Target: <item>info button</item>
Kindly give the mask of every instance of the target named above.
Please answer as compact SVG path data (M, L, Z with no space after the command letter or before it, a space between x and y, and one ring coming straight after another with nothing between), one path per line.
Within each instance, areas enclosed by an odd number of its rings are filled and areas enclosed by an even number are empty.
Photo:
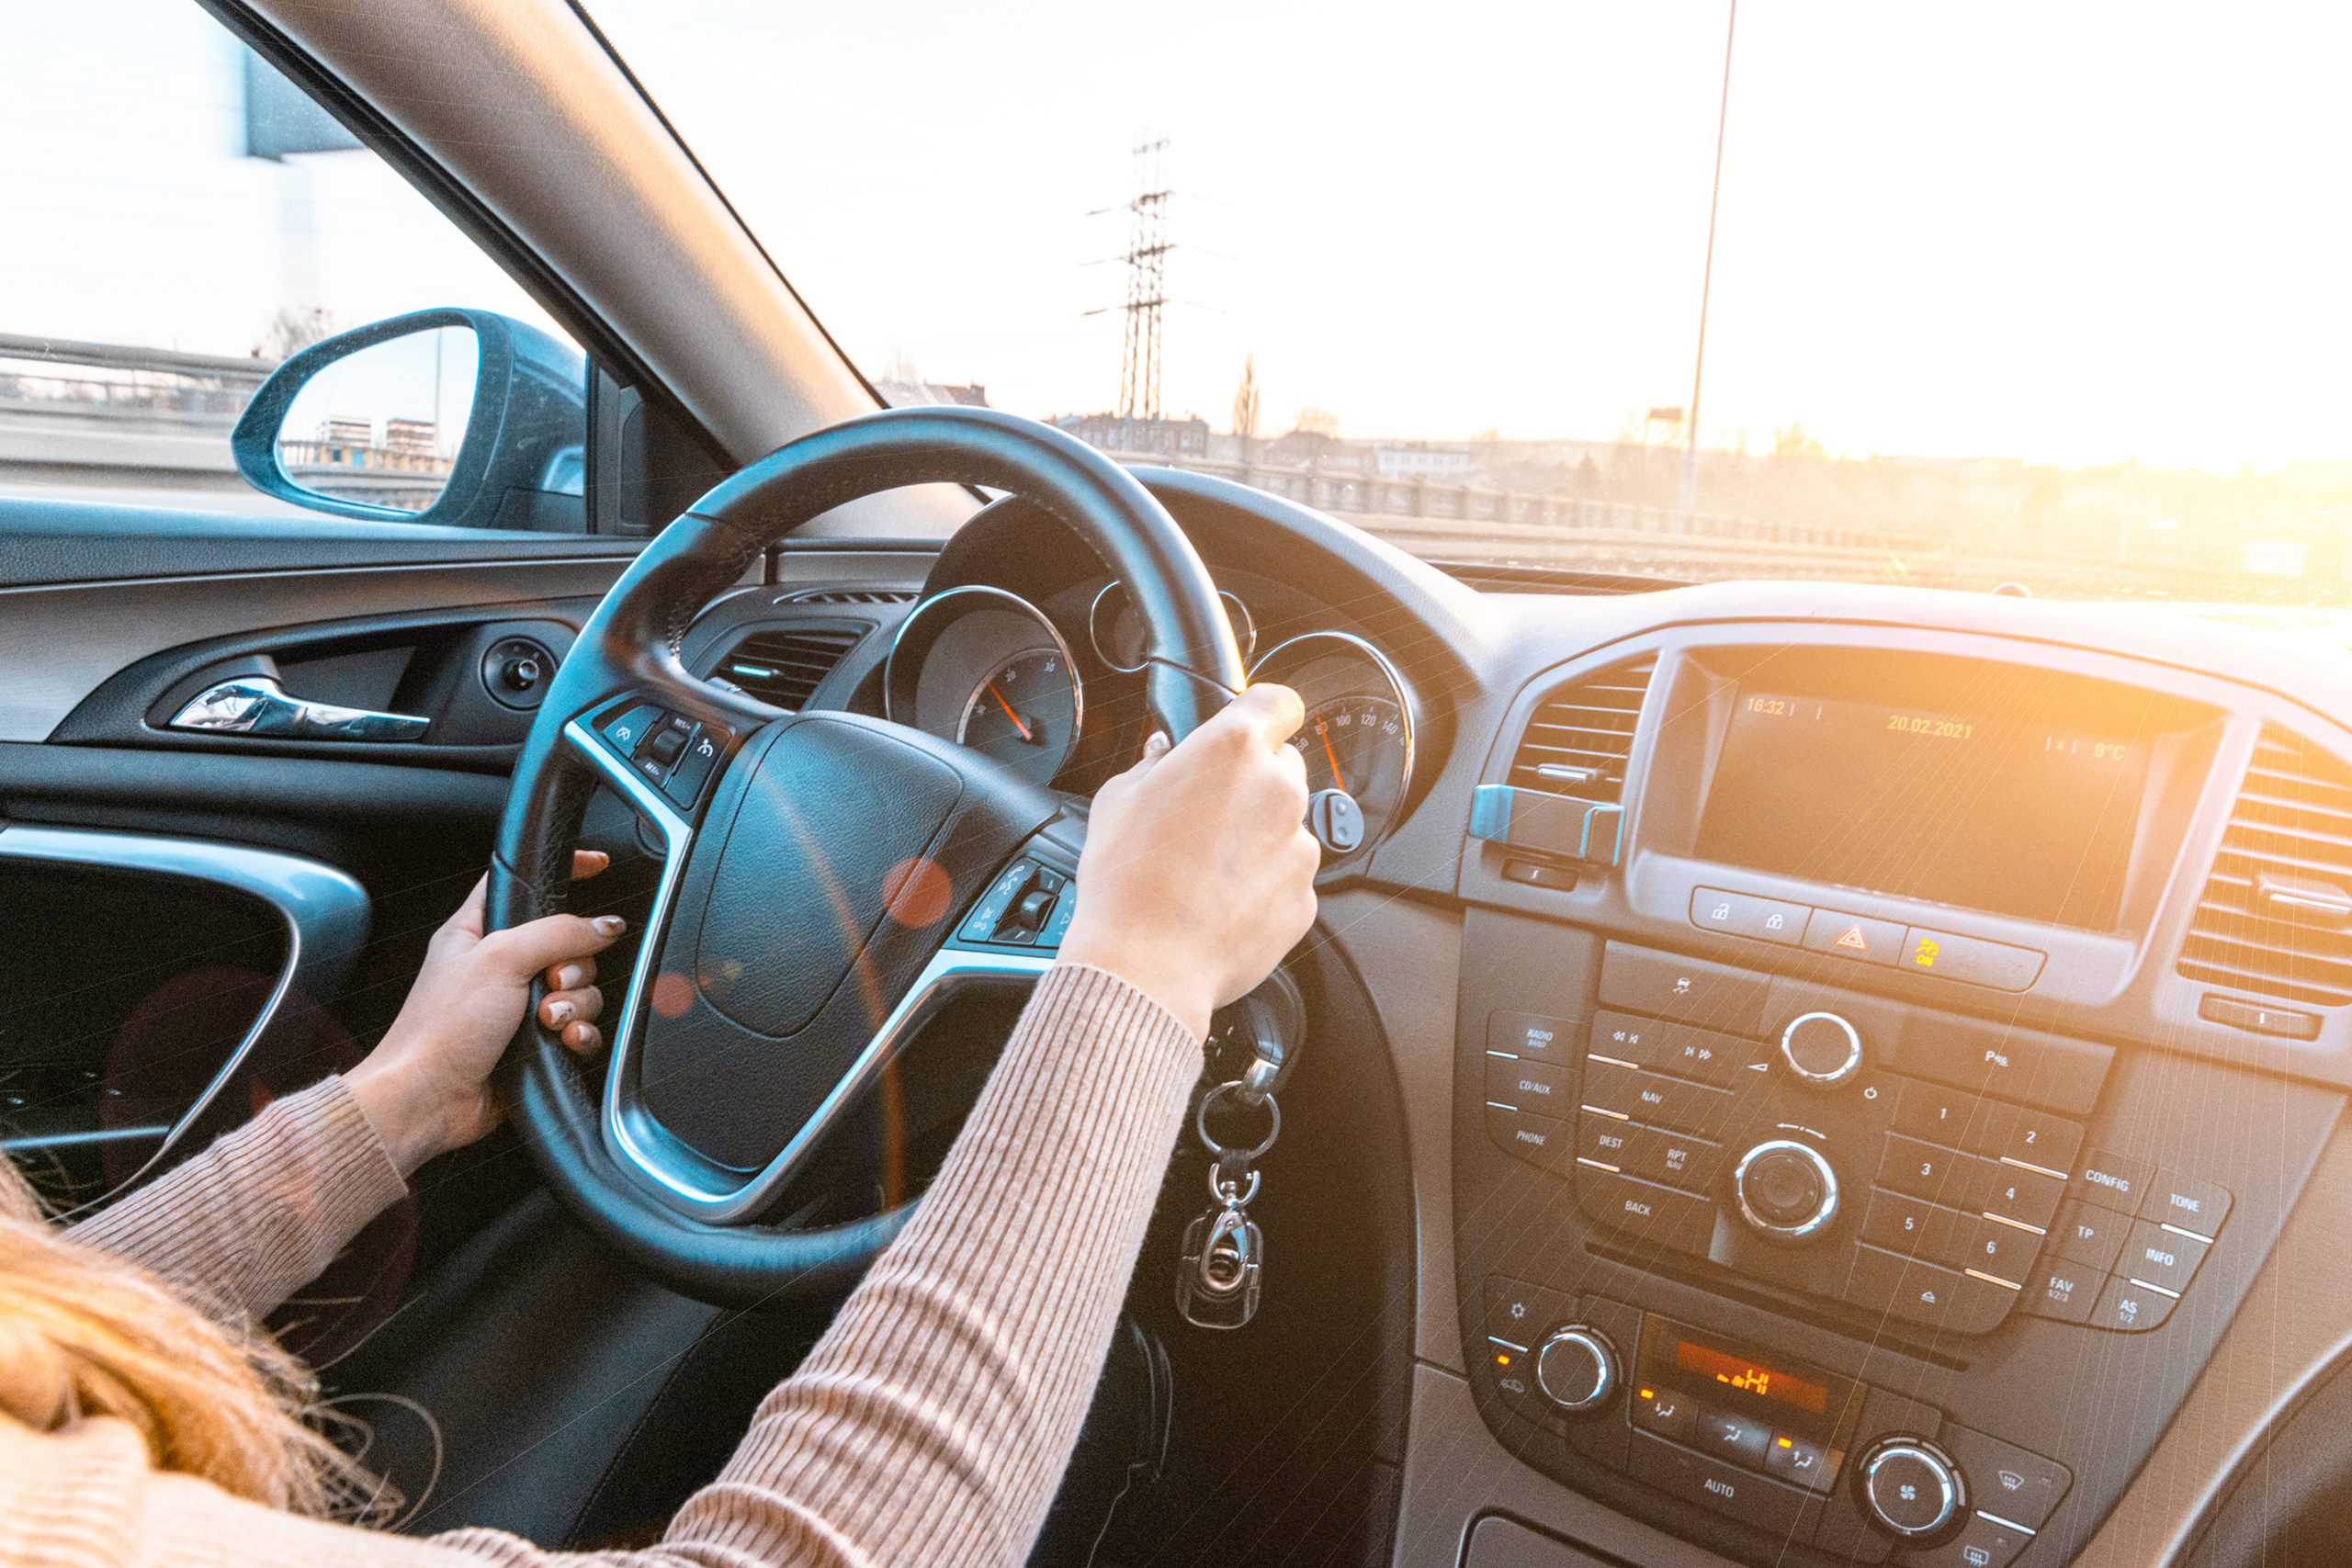
M1764 898L1757 896L1702 886L1693 890L1690 911L1690 922L1700 929L1789 945L1802 942L1811 911L1808 906Z
M1858 961L1891 965L1898 961L1908 928L1901 924L1825 909L1814 909L1804 937L1804 945L1809 949Z

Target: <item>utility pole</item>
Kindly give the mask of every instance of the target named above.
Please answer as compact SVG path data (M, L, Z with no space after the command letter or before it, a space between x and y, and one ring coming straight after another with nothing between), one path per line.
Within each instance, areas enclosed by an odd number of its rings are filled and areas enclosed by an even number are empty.
M1712 186L1693 384L1684 428L1685 443L1679 489L1679 512L1687 520L1695 511L1697 478L1697 448L1706 333L1711 291L1713 254L1714 247L1736 17L1736 0L1729 0L1724 62L1719 109L1718 134Z
M1163 133L1144 132L1134 148L1135 190L1124 209L1129 214L1129 247L1121 258L1127 271L1125 301L1117 308L1125 318L1117 412L1121 420L1158 421L1161 416L1161 323L1166 299L1165 267L1167 254L1173 248L1167 236L1169 205L1173 193L1167 185L1165 164L1169 138Z

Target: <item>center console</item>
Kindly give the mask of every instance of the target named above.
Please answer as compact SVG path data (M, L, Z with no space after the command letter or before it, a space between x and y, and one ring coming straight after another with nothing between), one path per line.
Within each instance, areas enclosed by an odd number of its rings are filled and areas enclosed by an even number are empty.
M1455 1191L1459 1303L1477 1409L1506 1447L1560 1481L1740 1560L2037 1568L2065 1562L2130 1482L2205 1362L2342 1109L2340 1014L2294 1002L2301 974L2249 974L2218 987L2187 960L2262 728L2216 702L2091 654L2019 662L1919 649L1887 632L1765 644L1729 627L1544 682L1515 707L1473 818L1457 1046ZM2278 1042L2313 1043L2301 1078L2277 1069Z

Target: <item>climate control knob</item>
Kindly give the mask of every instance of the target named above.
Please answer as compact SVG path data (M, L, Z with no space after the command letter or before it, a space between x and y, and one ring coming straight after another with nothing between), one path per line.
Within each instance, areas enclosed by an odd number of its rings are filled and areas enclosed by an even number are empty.
M1608 1337L1598 1329L1573 1324L1552 1333L1537 1350L1536 1382L1543 1393L1557 1407L1573 1415L1600 1408L1616 1390L1619 1379L1616 1351Z
M1926 1541L1945 1533L1966 1512L1966 1491L1961 1472L1949 1457L1932 1444L1913 1437L1890 1437L1880 1440L1865 1454L1858 1472L1860 1498L1874 1523L1888 1533L1907 1541Z
M1772 1239L1787 1242L1804 1242L1824 1234L1838 1211L1839 1190L1837 1174L1826 1157L1812 1145L1791 1139L1773 1139L1755 1145L1742 1156L1734 1171L1734 1190L1742 1217L1754 1229Z
M1790 1021L1781 1034L1778 1049L1785 1065L1800 1082L1814 1088L1827 1089L1842 1085L1857 1076L1862 1065L1863 1051L1860 1034L1852 1023L1837 1013L1813 1010Z

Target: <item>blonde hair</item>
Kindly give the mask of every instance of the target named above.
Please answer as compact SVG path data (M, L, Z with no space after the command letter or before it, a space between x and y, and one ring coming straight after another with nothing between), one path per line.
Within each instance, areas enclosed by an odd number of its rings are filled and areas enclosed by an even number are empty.
M200 1478L243 1498L306 1515L348 1517L376 1514L390 1505L384 1489L320 1432L316 1379L257 1326L237 1335L198 1312L153 1276L125 1261L74 1243L46 1222L33 1191L5 1157L0 1157L0 1415L39 1431L56 1432L97 1416L119 1419L139 1432L156 1468Z

